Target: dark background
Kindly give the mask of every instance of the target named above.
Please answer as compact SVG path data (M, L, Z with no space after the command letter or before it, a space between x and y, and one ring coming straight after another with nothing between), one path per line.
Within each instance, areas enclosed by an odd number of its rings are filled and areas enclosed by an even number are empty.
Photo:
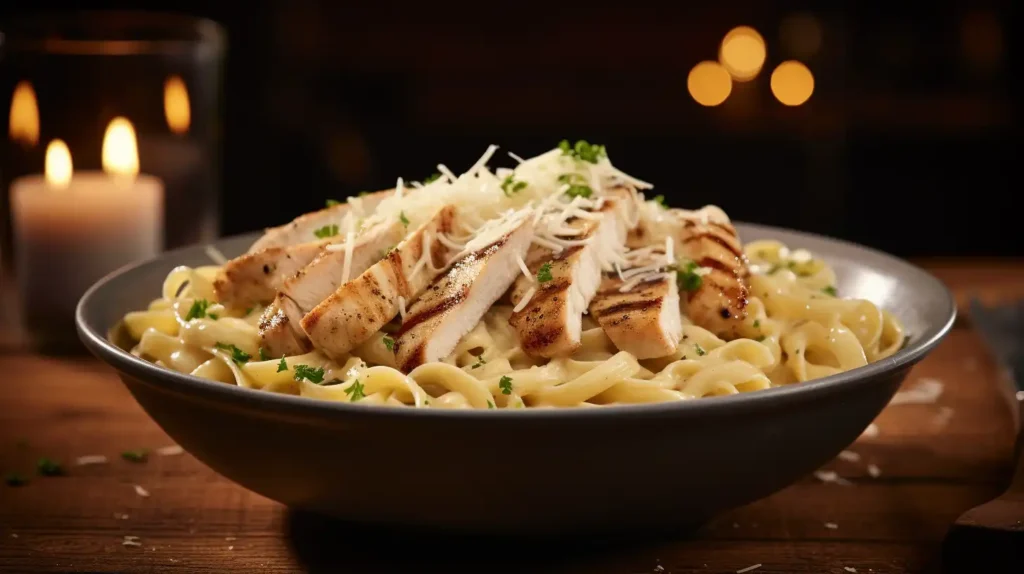
M229 45L225 77L223 233L230 234L279 223L322 205L325 198L392 186L396 177L422 179L441 161L457 172L468 167L491 142L524 156L547 150L563 138L584 138L607 145L613 161L624 170L650 182L675 205L694 207L715 202L737 219L793 227L844 237L905 256L1023 254L1024 244L1018 233L1020 187L1014 169L1021 43L1008 32L1021 24L1009 2L886 3L757 1L404 3L309 0L242 2L183 2L79 2L77 8L140 8L208 16L226 27ZM708 109L695 103L686 90L687 72L700 60L715 59L722 35L741 23L755 27L767 41L768 59L757 80L737 85L724 105ZM810 101L796 109L783 106L770 95L769 75L776 64L791 57L779 31L787 15L810 13L822 23L822 47L806 62L815 75L816 89ZM0 18L64 7L56 2L2 3Z

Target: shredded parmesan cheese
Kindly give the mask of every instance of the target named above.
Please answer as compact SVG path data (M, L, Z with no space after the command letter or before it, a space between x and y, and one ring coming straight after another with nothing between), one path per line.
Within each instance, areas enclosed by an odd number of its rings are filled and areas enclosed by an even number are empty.
M853 486L852 482L838 475L835 471L827 470L814 471L814 476L824 483L833 483L845 486Z
M404 296L399 296L397 299L401 321L404 322L406 317L406 302Z
M738 570L737 569L736 574L742 574L756 570L761 568L762 564L758 563Z
M77 465L81 466L107 463L108 461L107 457L103 455L87 455L85 456L78 457L76 461Z
M210 259L214 262L219 265L224 265L229 260L225 255L212 245L205 246L205 252Z
M517 262L524 276L530 279L531 282L534 281L533 275L529 271L528 267L522 257L517 253L516 256Z
M171 456L183 454L184 450L180 445L170 445L168 446L162 447L156 450L157 453L162 456Z
M517 313L524 309L529 302L532 298L536 291L536 287L532 287L526 291L522 298L516 305L513 310L513 313Z
M137 495L141 497L149 497L150 493L144 488L140 485L135 484L133 487Z
M838 458L845 461L851 462L855 462L860 461L861 457L858 453L846 450L839 452Z

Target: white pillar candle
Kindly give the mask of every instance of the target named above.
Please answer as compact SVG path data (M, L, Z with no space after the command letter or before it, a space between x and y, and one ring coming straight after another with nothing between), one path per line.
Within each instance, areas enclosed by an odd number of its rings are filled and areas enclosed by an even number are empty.
M31 331L59 329L70 323L78 300L90 286L105 275L127 264L154 256L160 252L163 242L164 185L157 177L133 174L130 161L116 155L108 162L108 144L111 134L109 129L104 144L104 171L72 173L70 155L62 142L54 141L47 150L46 175L25 176L16 180L11 185L11 208L14 236L15 271L22 304L23 317ZM137 170L138 161L133 138L130 149Z

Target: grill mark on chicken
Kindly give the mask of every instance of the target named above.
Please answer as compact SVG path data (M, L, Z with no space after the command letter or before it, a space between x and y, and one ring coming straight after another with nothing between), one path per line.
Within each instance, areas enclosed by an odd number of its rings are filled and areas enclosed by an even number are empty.
M605 317L611 315L637 311L645 311L661 304L663 300L662 296L653 299L649 299L620 303L601 310L594 314L598 317Z

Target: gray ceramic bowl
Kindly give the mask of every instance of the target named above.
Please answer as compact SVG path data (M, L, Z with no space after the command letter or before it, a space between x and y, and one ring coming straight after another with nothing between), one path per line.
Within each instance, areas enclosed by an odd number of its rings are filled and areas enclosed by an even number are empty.
M700 522L719 512L767 496L823 465L852 442L886 405L913 364L929 353L952 326L956 311L951 293L935 277L897 258L853 244L798 232L744 224L737 226L744 240L771 238L816 252L835 267L842 295L871 299L898 315L912 337L910 344L891 358L835 376L776 389L676 403L566 410L456 411L373 408L280 395L205 381L166 370L130 355L107 338L126 312L144 307L156 294L172 266L210 264L202 246L181 249L110 275L87 291L76 312L80 336L93 353L114 367L139 404L179 444L217 472L251 490L291 507L359 523L497 534L558 534L672 527ZM256 235L225 239L216 245L228 257L245 251Z

